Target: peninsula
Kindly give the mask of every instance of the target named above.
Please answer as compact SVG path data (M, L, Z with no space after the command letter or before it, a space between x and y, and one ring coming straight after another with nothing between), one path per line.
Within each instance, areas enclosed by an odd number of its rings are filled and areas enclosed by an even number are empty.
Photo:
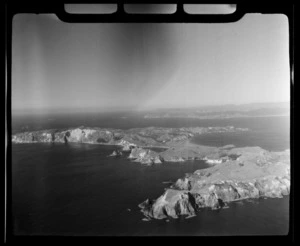
M264 197L276 198L280 198L284 195L289 195L290 191L290 155L289 150L281 152L269 152L259 147L231 148L218 148L219 157L224 155L231 158L226 161L205 169L198 170L179 179L167 189L160 197L155 200L148 199L139 205L144 215L148 218L162 219L170 217L175 218L181 215L192 216L198 211L205 207L209 207L213 209L219 209L225 206L230 202L244 199Z
M91 128L81 127L71 129L59 130L54 129L19 133L12 136L12 143L35 143L42 142L73 143L71 142L80 143L92 144L113 145L120 146L123 152L130 152L129 158L134 160L143 164L151 164L160 163L164 161L169 162L176 162L197 159L203 159L208 155L216 158L219 156L215 147L202 146L190 143L190 140L196 135L216 133L227 132L248 131L248 128L236 128L231 125L226 127L198 127L168 128L158 127L134 128L126 130L116 129ZM114 151L111 156L119 156L120 152Z

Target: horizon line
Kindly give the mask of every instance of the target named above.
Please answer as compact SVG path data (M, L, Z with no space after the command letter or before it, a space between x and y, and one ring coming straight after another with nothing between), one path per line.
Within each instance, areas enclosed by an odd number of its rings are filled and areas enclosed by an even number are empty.
M11 107L11 112L12 114L25 112L31 112L42 113L39 111L58 112L63 112L68 111L68 110L72 112L77 111L84 111L82 110L90 111L94 111L96 110L100 112L109 112L128 111L139 112L152 110L183 109L203 108L204 107L216 107L235 106L239 106L255 104L283 104L290 103L290 101L279 101L275 102L253 102L237 103L215 104L205 104L194 106L182 106L160 107L152 107L139 109L132 107L120 108L122 107L107 107L103 108L94 106L95 107L74 107L46 108L18 108L12 109Z

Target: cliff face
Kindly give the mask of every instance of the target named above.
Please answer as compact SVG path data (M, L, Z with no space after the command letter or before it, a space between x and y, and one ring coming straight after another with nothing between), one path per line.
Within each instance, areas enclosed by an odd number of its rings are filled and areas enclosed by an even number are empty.
M241 153L240 160L232 160L206 169L198 170L184 178L178 180L157 199L152 201L148 199L139 205L144 215L151 218L160 219L171 217L176 218L181 215L193 215L202 208L207 207L214 209L218 209L224 207L227 203L241 199L265 197L279 198L290 193L290 168L289 151L279 152L269 152L257 147L252 148L240 148L232 149L230 153Z
M69 142L90 143L94 143L103 144L118 141L114 137L114 133L108 130L104 129L98 129L78 128L73 129L63 130L58 130L54 129L38 131L30 132L19 133L12 136L12 142L17 143L26 143L47 142Z

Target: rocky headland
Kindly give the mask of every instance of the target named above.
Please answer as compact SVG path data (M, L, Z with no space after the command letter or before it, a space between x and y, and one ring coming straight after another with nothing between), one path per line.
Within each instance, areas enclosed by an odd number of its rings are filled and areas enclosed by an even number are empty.
M205 169L198 170L179 179L167 189L160 197L155 200L148 199L139 205L143 214L148 218L161 219L172 217L177 218L182 215L191 216L195 215L201 209L207 207L214 209L219 209L231 202L244 199L264 197L279 198L290 193L290 155L289 150L281 152L270 152L258 147L246 147L244 148L227 148L225 149L219 148L220 153L219 156L225 156L229 157L225 161Z

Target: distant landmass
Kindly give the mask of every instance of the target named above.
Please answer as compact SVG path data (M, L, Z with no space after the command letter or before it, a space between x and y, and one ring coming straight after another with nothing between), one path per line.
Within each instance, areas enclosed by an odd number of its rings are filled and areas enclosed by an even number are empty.
M208 106L188 108L157 109L148 111L144 116L145 119L150 118L184 118L207 119L227 118L250 117L255 117L286 116L290 115L290 106L289 102L283 102L281 103L260 103L246 104L236 105L234 104L230 105L212 106Z
M224 117L225 115L234 117L257 116L280 115L290 115L290 102L279 102L277 103L260 103L238 104L229 104L210 106L188 107L162 108L137 110L133 107L121 107L101 108L93 107L85 108L87 107L66 108L62 107L58 108L42 108L20 109L12 109L12 115L41 114L49 114L82 113L128 113L126 112L136 113L134 112L144 113L145 118L158 117L156 118L169 117L203 117L205 116L210 117L220 115L220 117Z

